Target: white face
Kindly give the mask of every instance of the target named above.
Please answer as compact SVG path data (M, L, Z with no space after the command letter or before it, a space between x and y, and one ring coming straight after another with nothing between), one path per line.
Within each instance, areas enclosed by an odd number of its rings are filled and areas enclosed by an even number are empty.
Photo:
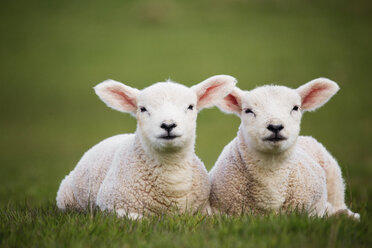
M296 89L291 89L284 86L266 86L260 87L248 92L235 87L233 91L217 104L220 109L229 113L234 113L241 117L243 133L246 141L250 146L259 151L267 153L278 153L286 151L295 144L300 130L300 124L303 111L312 111L318 108L327 102L339 89L338 85L334 82L325 78L317 78L303 85Z
M138 96L137 101L137 107L136 116L138 124L138 130L142 136L154 149L162 151L172 150L177 150L194 144L197 114L197 97L194 91L185 86L173 83L157 83L141 91Z
M301 98L295 90L282 86L264 86L245 93L242 97L242 108L241 117L243 130L247 141L254 148L262 152L279 153L285 151L295 144L300 130L300 125L302 114L300 110L301 102Z
M141 139L148 145L155 150L169 152L177 151L184 148L188 148L194 144L196 126L197 112L203 108L213 106L215 102L224 98L227 94L231 92L235 85L236 79L230 76L224 75L218 75L209 78L198 84L190 88L177 83L167 82L157 83L141 91L112 80L107 80L99 84L94 88L98 96L110 107L119 111L129 113L137 118L138 126L137 131Z

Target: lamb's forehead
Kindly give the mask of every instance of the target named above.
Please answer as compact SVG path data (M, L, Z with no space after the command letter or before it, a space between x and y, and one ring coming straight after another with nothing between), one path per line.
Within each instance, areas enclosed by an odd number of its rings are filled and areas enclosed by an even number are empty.
M161 104L165 102L177 104L194 104L196 101L196 95L193 90L181 84L173 82L160 82L152 85L140 91L138 98L138 104L144 103L153 104Z
M299 94L293 89L289 88L285 86L271 85L267 85L258 87L246 93L243 98L245 103L251 103L258 104L260 103L265 104L269 104L267 103L272 102L279 103L277 102L285 103L287 102L291 104L300 104L301 98Z

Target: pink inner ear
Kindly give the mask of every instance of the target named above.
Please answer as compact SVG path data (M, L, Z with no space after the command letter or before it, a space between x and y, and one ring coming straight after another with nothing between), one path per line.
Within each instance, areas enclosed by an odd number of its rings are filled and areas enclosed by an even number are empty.
M312 88L311 89L308 93L303 99L302 102L302 106L310 105L310 106L317 102L316 98L321 94L321 92L327 89L327 86L314 86L316 87Z
M238 106L238 102L237 99L232 95L230 94L226 96L225 99L227 102L229 107L234 106Z
M221 84L217 84L212 86L208 88L207 88L203 95L199 98L199 101L201 101L207 98L211 95L211 91L215 90L214 89L219 87L220 85L221 87Z
M123 104L128 104L135 108L136 108L136 106L132 99L126 95L126 94L119 90L115 89L110 89L111 92L119 96L119 98L125 103Z

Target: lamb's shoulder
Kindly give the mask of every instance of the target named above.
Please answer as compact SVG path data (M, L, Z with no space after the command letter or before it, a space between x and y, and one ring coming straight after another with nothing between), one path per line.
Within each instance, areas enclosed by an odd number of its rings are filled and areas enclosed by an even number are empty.
M310 136L299 136L297 143L297 147L298 146L309 154L324 170L333 169L328 167L336 164L338 166L337 162L335 159L327 149L318 141L314 138Z
M325 180L325 173L318 161L318 159L310 155L307 147L303 147L297 146L295 151L293 157L292 163L298 165L297 167L301 176L314 179L319 179L315 181L320 181ZM311 180L305 180L310 184L311 184Z
M194 158L191 161L191 166L193 173L193 188L208 188L209 191L210 185L208 173L208 172L205 167L203 162L195 155L194 154Z
M111 165L100 187L97 198L97 205L103 210L126 209L131 205L136 205L135 201L138 197L132 190L133 187L138 187L137 185L142 183L140 179L142 174L140 170L142 164L145 164L143 156L136 148L136 142L135 135L131 135L121 142L119 147L113 155Z
M192 177L191 179L192 183L191 188L187 196L188 205L193 206L193 210L199 210L203 212L208 205L209 196L211 187L209 178L208 173L205 167L203 162L194 154L194 158L190 160L190 168L192 172Z
M324 171L319 164L313 157L309 155L308 151L302 147L298 146L295 151L291 161L293 165L292 169L289 176L288 191L288 196L286 201L286 205L291 205L291 207L303 207L307 210L313 206L322 196L326 191L326 179Z
M111 166L114 155L117 150L123 145L129 142L134 135L132 134L122 134L120 135L113 136L102 141L91 148L86 152L84 154L73 171L76 177L83 175L89 174L91 176L97 176L101 178L102 174L106 174L107 169Z
M210 172L211 187L210 202L211 206L215 212L221 211L233 214L242 212L242 211L246 206L246 186L251 182L247 176L247 172L242 158L239 153L237 137L235 138L227 145L226 145L214 166Z
M85 206L88 202L88 201L95 202L99 188L112 164L115 152L119 149L122 144L126 142L134 134L121 134L106 139L97 144L87 151L82 157L75 168L71 173L72 179L72 189L77 200L81 206Z

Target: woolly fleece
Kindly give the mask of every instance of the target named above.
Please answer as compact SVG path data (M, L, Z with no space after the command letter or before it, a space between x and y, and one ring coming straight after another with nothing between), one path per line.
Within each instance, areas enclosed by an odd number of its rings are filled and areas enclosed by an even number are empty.
M304 111L313 111L327 102L339 89L338 85L329 79L318 78L296 89L292 89L282 86L267 86L259 87L249 92L245 92L236 88L218 104L219 108L228 113L233 113L241 117L242 122L236 138L229 143L223 150L216 163L210 172L211 188L210 203L213 211L234 214L245 212L263 213L271 211L277 212L295 209L305 210L311 215L323 216L327 214L345 213L355 219L359 219L359 214L355 214L348 209L344 201L344 193L345 189L340 168L336 161L323 146L312 137L299 136L301 116ZM279 127L275 132L271 130L273 126Z
M169 82L155 84L141 91L111 80L106 81L94 87L98 95L109 107L120 111L130 113L137 118L137 131L133 134L124 134L111 137L99 143L86 152L73 171L63 179L57 194L57 207L63 210L68 208L79 210L94 209L97 205L100 209L116 213L120 216L127 216L134 219L140 218L146 215L179 212L209 211L208 201L210 190L208 174L203 164L194 152L196 121L197 112L203 108L212 106L214 102L226 96L233 88L236 82L235 78L223 75L218 75L210 78L191 88L175 83ZM169 125L174 124L174 128L165 130L164 124Z

